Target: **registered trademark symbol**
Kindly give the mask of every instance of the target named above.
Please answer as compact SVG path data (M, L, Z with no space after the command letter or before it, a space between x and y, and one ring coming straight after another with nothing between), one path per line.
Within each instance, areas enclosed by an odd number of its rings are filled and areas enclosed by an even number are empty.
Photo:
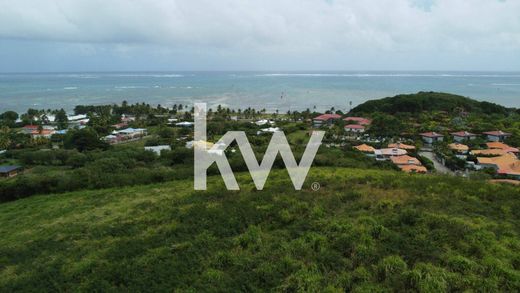
M313 191L317 191L319 190L321 186L320 187L320 183L316 182L314 182L311 184L311 188Z

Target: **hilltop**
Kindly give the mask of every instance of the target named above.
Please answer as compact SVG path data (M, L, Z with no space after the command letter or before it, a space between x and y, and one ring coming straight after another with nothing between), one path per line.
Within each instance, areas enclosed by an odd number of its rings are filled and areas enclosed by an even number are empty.
M190 179L158 184L37 196L0 204L0 291L208 291L257 291L276 290L293 291L346 290L379 291L383 290L436 292L441 291L518 291L520 287L520 189L451 177L410 175L389 171L336 168L312 168L303 191L294 191L285 170L272 171L264 191L255 190L248 174L239 175L241 192L226 191L219 177L211 177L208 192L193 191ZM313 192L309 187L312 182L319 182L322 188Z
M462 111L474 113L493 114L507 114L512 110L503 106L493 103L482 101L477 101L470 98L452 94L436 92L419 92L414 94L403 94L392 97L387 97L382 99L370 100L359 105L351 110L351 113L362 114L380 112L390 114L405 113L418 114L423 112L440 111L449 112Z

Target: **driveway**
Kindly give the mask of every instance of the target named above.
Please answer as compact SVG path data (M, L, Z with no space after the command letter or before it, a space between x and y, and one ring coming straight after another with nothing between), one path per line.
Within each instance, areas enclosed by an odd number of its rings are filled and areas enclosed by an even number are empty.
M443 174L455 175L455 173L445 166L435 158L435 156L433 152L423 151L419 151L419 155L423 156L431 160L432 161L437 172Z

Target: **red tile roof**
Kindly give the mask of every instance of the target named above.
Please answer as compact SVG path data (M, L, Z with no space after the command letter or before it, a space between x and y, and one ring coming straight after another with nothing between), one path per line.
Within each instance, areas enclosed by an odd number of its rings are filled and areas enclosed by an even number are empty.
M458 131L460 132L455 132L451 133L452 135L462 137L468 137L475 136L477 135L466 131Z
M419 166L422 165L420 161L416 158L406 155L402 155L404 156L393 156L390 158L393 163L397 165L415 165Z
M425 137L429 137L433 138L438 137L442 137L444 136L440 134L435 132L427 132L425 133L421 133L420 135Z
M366 128L362 125L354 124L348 124L350 125L345 125L345 127L343 128L348 129L362 129Z
M343 119L345 121L354 121L361 125L370 125L372 121L369 119L362 117L350 117L350 116Z
M503 131L497 130L498 131L494 131L484 132L484 134L494 136L510 136L513 134L504 132Z
M332 119L340 119L341 117L341 115L335 114L323 114L314 118L314 120L319 120L326 121Z

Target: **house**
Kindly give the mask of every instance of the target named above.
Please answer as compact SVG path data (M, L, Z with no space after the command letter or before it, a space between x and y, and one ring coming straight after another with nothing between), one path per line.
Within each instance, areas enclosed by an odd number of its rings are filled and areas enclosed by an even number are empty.
M500 149L484 149L482 150L473 150L472 149L471 154L475 155L490 156L500 156L508 154L508 152L504 150Z
M128 128L121 130L117 131L117 133L127 139L130 139L142 137L147 135L147 129L139 128Z
M127 123L132 122L136 120L135 116L126 114L122 114L121 117L121 122Z
M268 127L270 128L266 128L260 129L261 130L257 131L257 135L263 134L266 133L271 133L280 132L281 130L280 128L276 127Z
M412 145L408 145L403 143L397 142L399 143L393 143L388 145L388 148L396 148L406 150L412 151L416 149L416 147Z
M186 148L190 148L191 149L195 147L205 149L209 154L213 154L221 156L224 155L224 151L227 145L219 143L215 144L210 142L204 141L190 141L185 144Z
M466 131L458 131L460 132L455 132L451 133L455 142L464 142L469 140L473 140L477 138L477 135Z
M390 157L395 156L399 156L406 155L407 153L407 151L402 149L392 148L384 148L382 149L376 149L375 152L376 160L382 161L383 160L388 160Z
M364 133L365 131L365 127L363 125L355 124L348 124L350 125L345 125L344 128L346 132L359 133Z
M375 148L366 144L360 144L362 145L354 146L353 148L359 151L364 153L368 156L374 156L375 154Z
M361 117L356 117L350 116L343 119L344 121L352 123L353 122L356 124L362 125L366 126L371 124L372 122L372 120L367 118Z
M174 124L177 126L182 127L192 127L194 124L194 122L182 121L184 122L180 122Z
M111 126L114 127L116 129L120 129L128 126L128 123L126 122L120 122L122 123L118 123Z
M53 134L55 134L55 130L53 129L42 129L40 130L35 130L30 133L31 137L34 139L40 138L44 138L48 139L52 137Z
M335 122L333 121L340 119L341 117L340 115L336 114L323 114L313 118L313 126L317 128L327 125L330 126Z
M478 157L477 160L481 168L492 168L496 170L498 174L510 176L520 181L520 160L513 154L509 153L501 156L489 158L485 157Z
M7 177L7 178L16 176L17 175L22 172L22 167L20 166L15 165L11 165L9 166L0 166L0 177Z
M459 154L467 154L468 150L469 152L469 147L466 145L459 143L452 143L448 145L449 148Z
M421 133L420 135L425 143L430 144L432 144L438 142L442 142L444 137L444 136L438 133L434 132L428 132L424 133Z
M508 133L498 130L494 131L491 131L482 133L485 134L487 136L487 140L493 142L501 142L503 141L512 135L511 133Z
M409 173L425 173L428 171L427 170L421 163L417 158L406 155L401 155L403 156L393 156L389 159L403 171Z
M401 166L397 166L401 169L401 171L408 173L427 173L427 168L423 166L409 165L399 165Z
M119 136L111 134L112 135L108 135L102 138L104 141L110 144L115 144L121 141L119 137Z
M396 165L413 165L420 166L422 165L420 161L417 158L406 155L401 155L403 156L394 156L390 157L390 160Z
M272 124L270 125L274 124L274 122L267 119L262 119L260 120L259 120L255 122L252 122L255 124L259 126L260 126L268 124Z
M157 146L146 146L144 147L145 151L150 151L155 153L160 156L161 155L161 151L165 150L170 151L171 149L170 145L159 145Z
M509 152L517 154L520 152L518 148L515 148L501 142L488 142L486 144L489 150L490 149L501 149L507 152Z

